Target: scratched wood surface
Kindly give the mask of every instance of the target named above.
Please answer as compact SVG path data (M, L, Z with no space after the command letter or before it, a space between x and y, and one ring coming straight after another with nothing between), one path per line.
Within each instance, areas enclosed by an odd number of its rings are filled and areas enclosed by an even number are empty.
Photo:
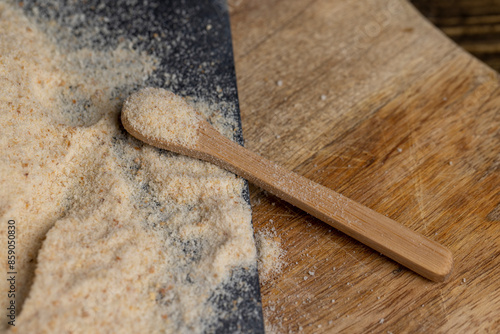
M401 0L310 0L229 0L243 126L246 146L262 155L351 198L449 247L455 255L455 269L447 283L433 283L409 271L350 238L255 187L250 187L256 233L274 227L286 253L283 273L262 284L263 305L268 329L275 332L329 333L333 332L430 333L499 332L500 323L500 95L498 74L459 48L426 20L408 3Z

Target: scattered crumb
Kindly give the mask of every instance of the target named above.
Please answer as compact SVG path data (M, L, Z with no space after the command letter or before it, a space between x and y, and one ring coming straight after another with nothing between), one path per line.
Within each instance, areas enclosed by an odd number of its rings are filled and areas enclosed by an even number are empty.
M321 95L321 100L324 101L328 98L327 97L326 95Z
M281 87L283 85L283 81L281 80L279 80L276 82L277 86Z
M281 273L284 266L285 265L284 258L286 252L281 248L281 241L274 229L263 229L256 233L255 239L256 239L257 252L258 260L259 276L261 283L265 283Z

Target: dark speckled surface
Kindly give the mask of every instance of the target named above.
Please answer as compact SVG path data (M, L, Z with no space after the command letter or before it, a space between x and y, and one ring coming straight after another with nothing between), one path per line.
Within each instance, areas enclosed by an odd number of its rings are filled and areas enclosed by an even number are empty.
M95 49L103 49L115 47L124 37L133 40L133 47L155 55L161 59L161 64L144 85L167 88L181 95L214 102L220 105L225 116L237 120L234 135L236 141L243 145L233 58L231 35L226 2L217 0L137 1L128 0L112 1L23 1L23 8L31 16L42 21L53 20L64 26L72 27L59 43L71 48L91 47ZM258 273L255 266L251 268L240 268L233 273L231 281L215 291L210 299L220 309L224 310L218 322L207 330L208 333L264 333ZM88 32L89 26L99 30L98 34ZM242 195L249 201L247 188Z

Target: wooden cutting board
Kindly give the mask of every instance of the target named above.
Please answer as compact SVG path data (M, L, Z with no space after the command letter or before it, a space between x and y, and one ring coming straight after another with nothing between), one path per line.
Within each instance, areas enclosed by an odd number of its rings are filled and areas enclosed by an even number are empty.
M286 253L283 273L261 285L264 311L269 330L280 332L370 332L395 333L420 332L433 333L500 332L500 95L498 74L459 48L428 22L405 1L293 0L230 0L230 9L239 93L246 146L264 156L368 206L449 247L455 255L455 269L447 283L432 283L304 213L255 187L250 188L256 232L275 227Z

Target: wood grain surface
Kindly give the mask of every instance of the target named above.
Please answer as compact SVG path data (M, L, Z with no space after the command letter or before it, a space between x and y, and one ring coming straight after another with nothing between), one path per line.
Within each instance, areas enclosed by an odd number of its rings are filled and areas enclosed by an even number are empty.
M455 269L447 283L434 283L419 276L312 217L253 186L251 192L254 225L257 232L274 228L286 253L286 265L282 273L261 285L267 328L270 332L330 333L335 332L418 333L497 333L500 329L500 97L498 74L457 46L419 14L410 4L401 0L309 0L230 0L230 10L244 134L248 148L294 171L355 200L449 247L455 257Z

